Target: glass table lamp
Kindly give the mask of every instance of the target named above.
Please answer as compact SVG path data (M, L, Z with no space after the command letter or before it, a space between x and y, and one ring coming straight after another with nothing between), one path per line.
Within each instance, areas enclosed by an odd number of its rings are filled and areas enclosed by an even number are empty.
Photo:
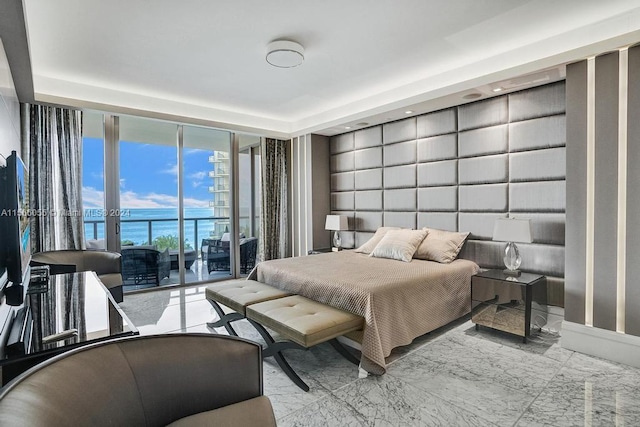
M348 230L348 217L345 215L327 215L325 223L325 230L334 231L333 240L333 245L332 250L337 251L341 250L341 239L339 231L344 230Z
M513 275L517 276L521 273L518 269L521 264L522 260L516 243L532 243L530 219L500 218L494 222L493 240L498 241L507 242L504 251L503 259L505 264L506 269L504 270L505 274Z

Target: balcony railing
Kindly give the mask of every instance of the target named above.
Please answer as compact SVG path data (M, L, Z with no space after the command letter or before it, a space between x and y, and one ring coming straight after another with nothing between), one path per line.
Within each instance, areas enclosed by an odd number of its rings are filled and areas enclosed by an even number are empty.
M193 248L199 251L201 238L220 237L222 232L215 233L216 225L219 223L227 227L229 223L229 216L184 218L185 230L185 240L188 241L193 237ZM146 242L135 242L131 234L127 232L126 227L127 224L141 223L146 225L147 244L152 244L154 234L154 224L159 223L176 222L176 234L178 230L178 218L140 219L124 219L120 218L121 228L121 232L120 237L121 241L128 240L134 241L135 244L142 244ZM91 230L85 236L86 239L98 239L100 235L99 225L104 225L104 220L85 220L85 233L88 224ZM240 216L240 222L241 230L245 228L249 229L250 216ZM186 235L186 230L192 227L187 227L188 223L193 223L193 229L189 236ZM205 225L204 223L213 221L213 225ZM256 215L255 219L256 221L260 218Z

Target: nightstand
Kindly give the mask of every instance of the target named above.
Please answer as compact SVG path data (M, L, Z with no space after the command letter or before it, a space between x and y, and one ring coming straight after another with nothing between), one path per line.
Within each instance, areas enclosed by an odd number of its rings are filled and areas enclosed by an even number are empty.
M324 253L332 252L332 248L328 247L330 248L325 248L313 249L308 251L308 255L312 255Z
M481 325L496 329L520 336L525 344L532 324L540 328L546 324L547 316L547 305L546 276L522 272L519 276L508 275L501 270L494 269L480 272L472 277L471 284L471 294L472 320L476 325L476 330Z

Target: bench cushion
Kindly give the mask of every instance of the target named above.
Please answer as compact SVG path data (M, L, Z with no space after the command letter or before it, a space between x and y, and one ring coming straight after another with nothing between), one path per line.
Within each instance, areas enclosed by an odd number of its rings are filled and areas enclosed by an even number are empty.
M313 346L349 332L363 327L363 318L359 316L346 311L325 305L298 295L295 295L250 305L246 309L246 317L247 317L280 334L292 341L305 347Z
M245 309L247 305L258 303L288 296L290 293L280 290L269 285L252 280L236 279L208 286L205 292L206 298L220 303L245 316Z

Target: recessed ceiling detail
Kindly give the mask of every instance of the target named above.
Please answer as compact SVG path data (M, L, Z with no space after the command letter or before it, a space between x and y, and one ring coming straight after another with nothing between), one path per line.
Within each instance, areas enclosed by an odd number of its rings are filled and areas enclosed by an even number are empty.
M321 133L363 121L376 126L388 116L396 120L406 117L405 111L412 110L414 115L462 103L462 95L477 91L485 97L495 96L490 87L521 88L519 78L640 41L640 3L636 0L594 1L505 0L481 1L396 0L392 2L326 0L319 2L245 0L241 2L219 2L156 0L153 8L141 1L65 0L23 0L36 101L179 120L282 138L313 132ZM274 39L289 46L265 46Z

